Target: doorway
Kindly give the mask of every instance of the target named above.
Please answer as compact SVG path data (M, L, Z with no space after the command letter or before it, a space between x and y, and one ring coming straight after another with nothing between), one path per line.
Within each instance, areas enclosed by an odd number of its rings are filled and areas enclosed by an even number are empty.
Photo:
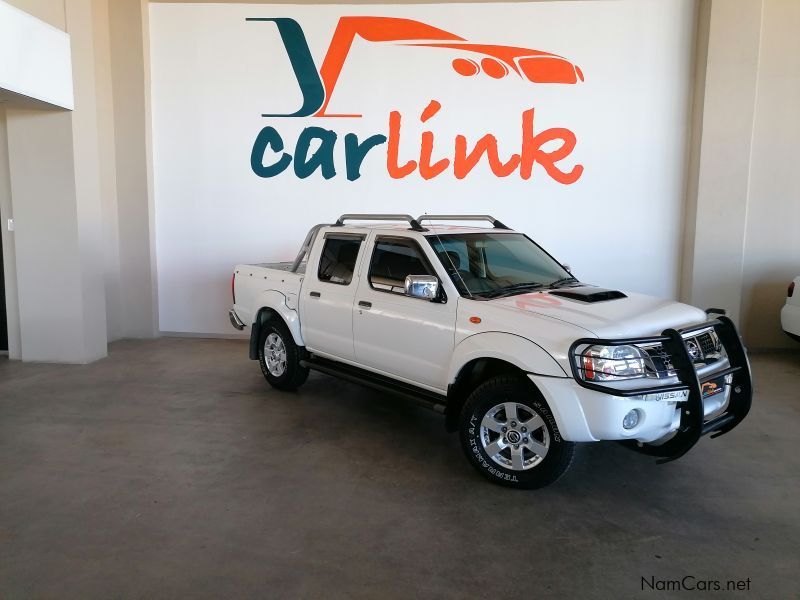
M8 330L7 321L4 272L3 263L3 258L2 237L0 237L0 353L7 353L9 348L8 343Z

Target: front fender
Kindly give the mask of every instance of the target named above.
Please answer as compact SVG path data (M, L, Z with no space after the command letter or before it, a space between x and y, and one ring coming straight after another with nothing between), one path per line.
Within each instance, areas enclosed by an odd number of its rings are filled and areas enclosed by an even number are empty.
M505 361L516 366L525 372L554 377L570 377L552 356L541 347L528 339L514 334L497 332L486 332L476 334L466 338L455 347L449 371L449 382L453 383L463 367L472 360L483 358L493 358Z

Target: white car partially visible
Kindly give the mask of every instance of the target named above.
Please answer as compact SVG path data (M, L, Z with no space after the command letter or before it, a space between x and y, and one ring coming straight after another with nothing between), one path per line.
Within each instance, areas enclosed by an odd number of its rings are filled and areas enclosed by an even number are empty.
M781 311L781 322L783 330L791 337L797 341L800 341L800 276L797 276L790 284L788 288L786 302Z

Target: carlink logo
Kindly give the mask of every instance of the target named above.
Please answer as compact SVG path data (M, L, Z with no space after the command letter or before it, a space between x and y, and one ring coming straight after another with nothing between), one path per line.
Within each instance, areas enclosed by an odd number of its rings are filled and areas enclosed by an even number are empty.
M301 25L292 18L247 18L250 22L272 24L277 28L302 95L302 104L296 111L288 113L264 112L262 116L268 118L361 118L363 112L331 113L328 108L356 36L370 43L422 47L458 54L448 65L462 77L486 76L488 82L514 76L532 84L553 84L574 85L583 82L584 76L580 68L562 56L529 48L471 42L451 32L411 19L370 16L346 16L339 19L320 69L316 65ZM516 172L524 180L532 178L534 164L539 164L550 177L562 184L573 184L583 173L583 165L576 165L569 171L562 170L555 164L570 155L577 144L576 135L567 128L555 127L536 133L534 129L534 107L520 114L521 148L505 160L501 160L496 137L488 132L469 149L465 135L457 135L452 146L452 156L433 161L434 133L426 130L421 135L418 159L401 162L399 156L402 116L398 110L389 110L387 134L378 133L360 141L354 132L344 135L346 177L352 182L360 177L362 163L370 150L386 144L386 169L392 179L402 179L416 172L427 181L451 169L457 179L464 179L485 155L493 175L506 178ZM336 131L310 124L298 137L293 156L284 150L284 140L274 125L265 127L256 136L251 155L251 167L256 175L267 178L279 175L292 165L296 177L306 178L318 170L326 180L338 175L333 153L339 136ZM443 108L440 102L429 97L419 119L424 124ZM391 74L387 72L387 80L372 84L391 85ZM546 144L557 147L548 151L541 149ZM310 151L316 141L316 150Z

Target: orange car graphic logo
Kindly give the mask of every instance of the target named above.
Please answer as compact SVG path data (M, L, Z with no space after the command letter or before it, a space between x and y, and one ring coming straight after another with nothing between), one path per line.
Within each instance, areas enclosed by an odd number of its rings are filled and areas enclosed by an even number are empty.
M452 68L460 75L470 77L482 72L494 79L501 79L512 72L532 83L573 84L583 80L582 70L563 57L547 52L526 48L489 44L472 43L453 33L412 19L369 16L344 16L339 20L321 67L317 70L302 28L298 22L290 18L248 18L247 21L267 21L276 23L303 96L303 104L297 112L286 114L264 114L273 117L360 117L360 114L331 114L326 111L356 36L370 42L454 50L468 55L452 59Z
M513 72L533 83L574 84L583 80L583 74L580 68L563 57L546 52L524 48L495 45L464 43L423 44L429 47L450 48L484 55L479 62L470 58L457 58L452 61L452 67L459 74L465 76L474 76L482 71L491 78L500 79Z

